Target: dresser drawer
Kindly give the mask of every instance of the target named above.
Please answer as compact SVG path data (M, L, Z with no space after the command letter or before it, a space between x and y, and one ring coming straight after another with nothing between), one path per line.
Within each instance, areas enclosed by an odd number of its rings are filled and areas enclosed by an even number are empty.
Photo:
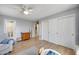
M21 33L22 40L26 40L30 39L30 33L28 32L24 32L26 33Z

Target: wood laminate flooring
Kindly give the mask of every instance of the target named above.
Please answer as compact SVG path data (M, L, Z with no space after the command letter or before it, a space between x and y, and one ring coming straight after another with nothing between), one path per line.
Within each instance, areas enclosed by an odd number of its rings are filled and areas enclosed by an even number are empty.
M35 46L37 48L38 52L41 47L54 49L55 50L62 54L63 55L75 55L75 51L72 49L59 45L52 43L49 42L44 40L40 40L37 38L33 38L35 39L31 39L29 40L16 42L16 43L13 48L13 51L9 54L11 55L15 55L15 53L17 53L25 49L27 49L33 46Z

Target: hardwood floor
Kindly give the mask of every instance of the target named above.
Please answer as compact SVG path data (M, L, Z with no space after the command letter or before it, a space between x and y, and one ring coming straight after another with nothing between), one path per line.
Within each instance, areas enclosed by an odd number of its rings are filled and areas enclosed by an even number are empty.
M57 51L63 55L75 55L75 51L72 49L61 46L56 44L52 43L42 40L38 40L38 38L34 39L32 39L24 41L22 41L18 42L14 45L13 50L10 54L11 55L15 55L15 53L17 53L23 50L31 47L34 46L38 49L37 50L38 52L39 48L44 47L45 48L49 48L53 49Z

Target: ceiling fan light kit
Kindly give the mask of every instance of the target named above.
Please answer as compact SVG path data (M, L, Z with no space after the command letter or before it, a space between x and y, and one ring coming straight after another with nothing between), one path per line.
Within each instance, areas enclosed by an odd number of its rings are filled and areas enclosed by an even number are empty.
M23 12L25 15L32 14L31 12L33 11L32 8L28 8L28 9L23 11Z
M30 13L27 11L23 11L24 14L27 15Z

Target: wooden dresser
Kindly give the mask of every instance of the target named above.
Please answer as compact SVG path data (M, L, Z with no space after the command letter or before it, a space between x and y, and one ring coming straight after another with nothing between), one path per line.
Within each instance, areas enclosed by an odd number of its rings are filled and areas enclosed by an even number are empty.
M26 40L30 39L30 32L23 32L22 34L21 32L21 37L23 41Z

